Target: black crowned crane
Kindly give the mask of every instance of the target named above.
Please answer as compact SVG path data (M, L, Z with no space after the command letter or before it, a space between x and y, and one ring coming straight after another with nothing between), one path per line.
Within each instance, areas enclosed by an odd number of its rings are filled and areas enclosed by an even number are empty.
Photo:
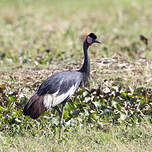
M54 108L59 112L60 120L60 125L59 140L61 137L62 129L62 125L64 110L66 102L70 100L72 96L75 92L81 85L85 85L88 81L90 74L90 62L88 54L88 48L94 43L101 43L97 40L97 36L93 33L90 33L86 38L83 44L84 56L84 62L82 66L79 70L70 70L61 72L54 74L46 79L39 87L35 93L29 100L25 106L23 112L24 115L29 115L31 118L36 119L49 108ZM58 106L60 104L62 105L61 111Z

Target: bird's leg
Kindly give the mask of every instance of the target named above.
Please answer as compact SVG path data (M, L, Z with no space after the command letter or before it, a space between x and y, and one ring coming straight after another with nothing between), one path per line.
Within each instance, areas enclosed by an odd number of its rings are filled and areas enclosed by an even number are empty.
M63 121L63 117L64 113L65 103L63 103L62 106L60 117L60 122L59 126L60 124L59 128L60 126L59 139L61 139L62 129Z

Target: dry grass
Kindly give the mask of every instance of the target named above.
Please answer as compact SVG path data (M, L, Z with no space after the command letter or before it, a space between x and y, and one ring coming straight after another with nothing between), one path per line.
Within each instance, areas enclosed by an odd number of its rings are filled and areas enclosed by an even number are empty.
M151 87L152 81L151 74L152 76L152 61L148 59L142 59L131 61L124 59L100 58L100 60L95 60L91 62L91 74L90 85L90 89L99 86L97 85L106 86L106 82L114 81L122 83L124 88L128 88L128 87L132 90L139 87ZM9 72L1 72L1 81L7 83L9 82L10 85L15 86L15 88L22 88L21 93L29 97L31 94L35 89L37 87L50 75L57 72L70 69L78 69L78 68L81 64L76 65L65 62L66 63L62 64L61 63L48 66L47 68L38 67L34 68L27 68L19 67L15 68ZM29 91L31 92L29 95Z
M103 46L93 46L89 52L91 59L91 73L90 88L95 87L101 84L104 87L106 83L112 80L121 82L124 86L133 89L140 86L151 87L152 81L151 74L152 76L152 56L151 35L150 30L152 26L152 1L133 0L108 0L104 1L100 0L88 1L90 0L79 1L70 1L66 0L62 1L55 0L49 1L48 0L30 1L22 2L17 0L11 1L8 0L0 2L1 15L0 20L0 83L7 83L12 89L18 89L20 95L24 95L30 97L36 87L51 74L60 71L67 69L76 69L80 66L83 59L82 54L82 41L85 35L94 31L103 42ZM151 142L152 132L151 126L142 125L130 128L126 130L122 127L107 126L106 130L79 130L75 132L67 133L66 137L61 144L58 144L56 136L45 136L45 135L34 137L28 135L23 137L20 136L12 137L5 135L1 132L0 137L0 151L25 151L29 152L33 151L80 151L129 152L141 152L145 151L152 152ZM141 34L148 38L148 46L138 39Z

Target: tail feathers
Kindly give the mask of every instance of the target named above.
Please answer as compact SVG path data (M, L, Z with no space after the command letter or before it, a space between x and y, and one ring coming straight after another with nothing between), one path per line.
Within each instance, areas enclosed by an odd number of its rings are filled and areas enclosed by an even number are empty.
M23 113L25 116L28 115L32 118L35 119L37 118L43 113L47 110L44 106L43 104L44 96L40 96L36 94L34 94L30 99L27 104L26 104L24 108Z

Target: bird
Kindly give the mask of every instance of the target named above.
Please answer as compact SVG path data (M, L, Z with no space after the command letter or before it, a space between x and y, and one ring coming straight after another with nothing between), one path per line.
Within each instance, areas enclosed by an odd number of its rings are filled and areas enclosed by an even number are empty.
M69 70L61 72L56 73L47 78L37 89L33 96L32 96L26 104L23 110L23 114L26 116L30 116L31 118L36 119L43 113L50 108L52 108L56 109L59 113L59 118L60 116L59 123L59 129L60 127L59 135L59 139L61 139L64 110L66 104L71 98L78 89L79 87L84 86L87 84L90 77L90 61L88 53L88 49L92 44L97 43L101 43L97 38L97 36L93 33L89 33L86 37L83 43L84 61L80 69L76 70ZM61 104L61 108L60 110L58 106L60 104Z

